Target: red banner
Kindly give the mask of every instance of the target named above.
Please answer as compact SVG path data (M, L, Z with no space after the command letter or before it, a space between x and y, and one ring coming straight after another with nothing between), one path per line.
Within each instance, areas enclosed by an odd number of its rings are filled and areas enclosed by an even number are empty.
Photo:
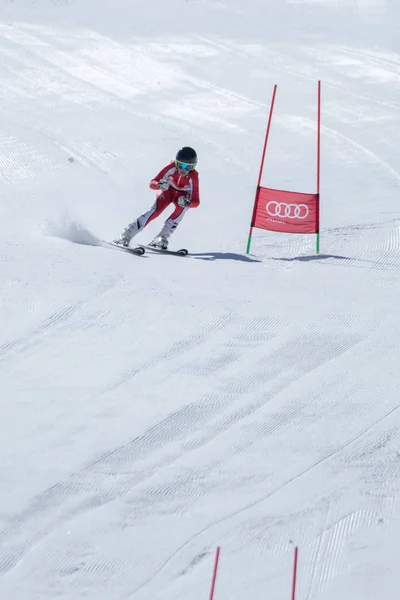
M315 234L319 232L319 194L307 194L270 189L270 188L259 187L257 192L254 219L252 226L262 229L279 232L301 234Z

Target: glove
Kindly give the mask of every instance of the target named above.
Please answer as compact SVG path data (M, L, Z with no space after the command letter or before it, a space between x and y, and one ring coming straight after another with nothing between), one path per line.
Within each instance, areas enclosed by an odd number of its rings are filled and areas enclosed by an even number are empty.
M168 190L170 186L170 182L167 180L160 180L157 184L160 189L164 191Z
M178 205L182 207L187 207L190 205L191 201L189 197L187 196L180 196L178 199Z

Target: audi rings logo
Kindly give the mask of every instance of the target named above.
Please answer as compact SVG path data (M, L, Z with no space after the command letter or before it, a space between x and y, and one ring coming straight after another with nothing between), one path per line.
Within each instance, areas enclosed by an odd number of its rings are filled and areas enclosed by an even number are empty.
M269 215L273 217L278 217L292 219L305 219L309 214L309 209L307 205L303 204L295 204L279 203L275 201L270 201L266 206L266 210Z

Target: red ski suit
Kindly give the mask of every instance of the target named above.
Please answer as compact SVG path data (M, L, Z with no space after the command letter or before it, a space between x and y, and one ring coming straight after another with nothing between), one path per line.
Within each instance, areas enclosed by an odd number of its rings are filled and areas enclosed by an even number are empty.
M200 202L199 195L198 171L194 170L181 174L175 165L175 161L171 161L168 165L163 168L150 182L150 188L157 191L155 202L149 209L126 227L117 242L123 241L127 243L153 220L159 216L166 208L170 203L174 204L174 210L171 215L167 218L162 228L157 237L161 239L164 243L168 241L172 233L174 232L188 210L199 206ZM157 185L161 181L169 181L169 189L163 190ZM181 201L182 207L179 203L181 197L185 201Z
M154 211L146 222L146 225L161 214L169 204L174 203L175 209L168 219L179 222L186 211L188 207L179 206L178 201L179 197L186 196L191 200L190 204L190 208L196 208L200 205L199 190L198 172L193 170L186 174L181 175L175 165L173 160L167 165L150 181L150 188L154 190L158 190L156 201L154 205ZM161 191L157 185L160 180L167 180L171 183L169 189L165 191Z

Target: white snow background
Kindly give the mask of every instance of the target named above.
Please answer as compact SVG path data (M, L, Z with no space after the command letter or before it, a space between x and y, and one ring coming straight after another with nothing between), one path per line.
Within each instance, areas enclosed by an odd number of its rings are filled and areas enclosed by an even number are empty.
M208 597L215 547L222 546L215 600L290 599L293 546L299 546L298 600L395 600L400 582L398 542L400 533L400 231L400 6L397 0L150 0L0 0L0 600L197 600ZM195 147L199 157L201 207L189 212L171 240L172 247L187 247L193 255L183 258L147 254L141 258L102 246L153 202L150 180L183 144ZM250 257L244 254L273 86L279 86L262 184L302 192L315 192L317 81L322 80L321 254L316 257L314 236L289 236L256 231ZM159 229L164 219L150 225L138 239L146 244Z

